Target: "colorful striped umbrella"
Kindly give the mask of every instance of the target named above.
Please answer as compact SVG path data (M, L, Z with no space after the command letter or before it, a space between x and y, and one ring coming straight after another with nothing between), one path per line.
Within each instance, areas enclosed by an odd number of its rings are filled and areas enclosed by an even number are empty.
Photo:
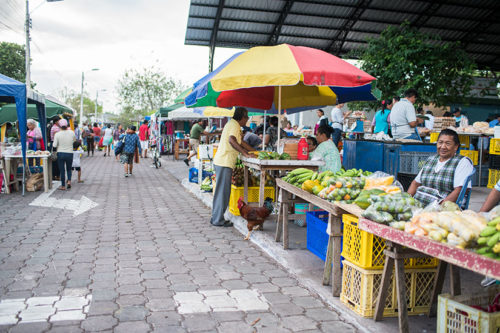
M232 117L234 114L234 108L230 109L216 107L208 106L206 107L198 107L194 109L194 112L207 117Z
M357 100L376 100L371 93L371 83L375 78L354 66L337 57L318 49L282 44L283 45L255 47L243 52L235 54L214 71L204 77L194 84L192 93L185 98L185 105L189 107L208 106L228 107L239 106L247 107L250 111L267 110L271 113L280 113L281 109L286 109L289 114L322 106Z

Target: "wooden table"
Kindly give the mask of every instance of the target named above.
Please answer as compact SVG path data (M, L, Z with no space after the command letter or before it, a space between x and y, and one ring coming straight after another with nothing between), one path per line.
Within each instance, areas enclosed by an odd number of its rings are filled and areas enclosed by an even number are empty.
M362 218L361 217L358 224L359 228L382 238L386 239L386 257L381 284L374 315L374 320L381 320L393 267L395 266L395 278L399 312L398 315L400 332L409 332L406 303L406 296L404 276L404 259L418 255L426 255L434 257L440 260L431 297L431 308L428 315L434 315L437 297L441 292L447 267L450 263L450 273L451 291L453 295L461 294L459 271L456 267L460 267L500 280L500 261L480 255L468 250L464 250L423 237L413 235L397 229Z
M174 156L177 161L179 158L179 154L189 154L189 139L180 139L176 138L175 141ZM180 144L181 142L188 145L188 148L180 148Z
M333 296L340 296L342 279L340 265L341 243L342 231L341 233L342 214L345 212L335 204L301 189L280 179L276 179L276 184L280 192L280 212L278 216L275 239L278 242L282 236L283 246L284 250L288 248L288 227L289 219L295 219L295 215L288 215L289 203L297 202L290 197L294 195L304 201L317 206L329 213L327 234L329 234L329 238L323 276L323 285L329 285L331 280L332 286L332 290Z
M319 166L325 165L325 161L294 160L261 160L257 158L240 157L244 165L244 201L248 202L248 168L253 168L261 172L260 177L259 202L259 206L262 206L264 202L264 194L266 179L266 172L271 171L279 171L283 170L287 171L299 168L305 168L317 171Z
M17 192L19 188L18 185L19 180L16 176L17 172L17 168L20 163L22 166L22 155L18 155L2 154L2 164L3 166L6 185L6 193L9 194L10 193L10 189L9 185L13 184ZM49 157L51 155L28 155L25 157L29 160L30 159L40 159L43 164L44 188L44 192L48 192L51 187L52 189L52 162ZM14 180L10 181L11 175L14 175ZM29 162L27 166L29 168Z

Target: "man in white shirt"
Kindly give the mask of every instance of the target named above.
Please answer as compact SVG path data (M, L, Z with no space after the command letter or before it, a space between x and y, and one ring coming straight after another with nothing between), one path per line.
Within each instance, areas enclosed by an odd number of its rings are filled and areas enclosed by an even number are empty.
M332 139L337 147L340 140L343 129L344 118L344 113L341 109L343 108L344 104L342 103L338 104L333 108L331 113L332 117L332 129L333 127ZM349 111L345 116L347 116L351 113Z
M430 118L428 119L430 120L425 120L424 127L425 125L425 128L432 130L434 126L434 117L432 111L428 110L426 112L426 117Z
M421 140L415 129L419 124L423 123L424 120L420 118L416 118L415 109L413 105L415 102L418 96L416 89L408 89L405 93L405 98L401 99L399 102L395 103L391 111L391 115L390 119L393 138L398 139L408 139Z

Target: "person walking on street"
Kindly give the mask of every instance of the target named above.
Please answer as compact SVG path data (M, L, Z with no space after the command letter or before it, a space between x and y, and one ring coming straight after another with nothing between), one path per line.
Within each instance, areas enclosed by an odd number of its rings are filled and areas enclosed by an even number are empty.
M143 157L141 153L141 157L146 158L147 158L147 153L149 141L149 131L148 120L144 120L143 124L140 126L139 131L139 135L140 143L141 147L144 152L144 156Z
M87 149L88 157L90 156L90 152L92 152L92 157L94 154L94 147L95 147L94 143L94 139L95 135L90 125L84 127L86 141L87 143Z
M249 118L247 109L242 107L237 107L232 118L224 127L221 137L219 147L213 161L215 170L217 184L213 199L213 205L211 221L212 225L220 227L232 227L232 223L224 219L224 214L228 206L231 192L231 183L232 171L235 167L239 152L244 156L251 157L249 152L254 149L242 140L242 132L241 127L246 125Z
M107 124L107 125L103 132L104 132L103 137L104 155L105 156L110 156L111 144L112 146L113 138L113 131L110 124Z
M74 127L74 131L76 139L76 140L81 142L82 137L81 136L82 132L81 134L81 129L75 121Z
M403 98L398 102L393 105L390 116L390 120L392 135L394 139L408 139L421 140L415 129L418 125L424 122L424 119L416 117L415 108L413 105L418 97L418 93L416 89L408 89L405 93L405 98Z
M190 132L189 143L190 149L190 153L184 161L187 166L189 166L189 162L191 158L197 154L198 148L200 143L200 139L202 134L206 134L208 133L204 131L204 121L203 119L199 119L192 127Z
M70 169L77 171L78 179L78 183L82 183L84 182L81 178L81 161L80 159L83 153L83 149L82 151L80 140L79 142L78 140L73 143L73 155L72 168Z
M141 145L139 137L136 133L136 126L130 126L129 130L126 133L124 141L124 147L122 152L120 155L120 162L124 165L125 177L131 176L133 169L134 155L137 149L139 150L139 154L141 154Z
M120 139L120 136L125 132L123 129L121 124L118 124L113 133L113 144L115 148L116 146L116 145ZM118 162L118 155L116 155L116 159Z
M53 145L55 134L59 132L61 129L58 123L62 119L58 116L54 116L52 120L52 125L49 132L50 134L50 138L49 151L53 152L54 151L54 147ZM59 165L57 160L53 160L52 163L53 179L55 180L59 180Z
M98 150L99 147L98 147L101 135L101 128L97 125L99 124L95 123L93 125L93 129L92 129L94 136L93 134L94 142L94 149ZM93 156L93 151L92 154Z
M73 144L76 140L75 134L72 130L68 129L68 122L64 119L59 120L59 125L61 130L55 134L54 139L53 145L57 150L57 160L59 167L61 186L57 189L62 190L66 190L66 186L71 189L71 175L72 171L73 151ZM65 176L67 173L67 184L65 181Z

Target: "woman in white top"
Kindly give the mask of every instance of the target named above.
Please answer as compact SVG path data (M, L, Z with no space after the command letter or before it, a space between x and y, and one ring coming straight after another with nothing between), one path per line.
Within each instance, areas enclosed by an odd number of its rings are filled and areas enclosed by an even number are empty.
M68 121L62 118L59 122L59 127L62 129L54 135L53 147L57 149L57 162L59 167L61 186L57 189L62 190L66 190L66 186L71 189L71 175L72 171L73 151L73 143L76 139L74 132L68 128ZM67 175L67 184L65 181L65 170Z
M324 125L328 126L329 124L328 117L326 116L325 115L323 110L322 109L318 109L317 112L317 116L320 118L315 126L314 132L315 136L319 127Z
M104 156L110 156L110 153L111 145L113 141L113 131L110 124L107 124L107 125L104 131L103 139L104 153L105 151Z

